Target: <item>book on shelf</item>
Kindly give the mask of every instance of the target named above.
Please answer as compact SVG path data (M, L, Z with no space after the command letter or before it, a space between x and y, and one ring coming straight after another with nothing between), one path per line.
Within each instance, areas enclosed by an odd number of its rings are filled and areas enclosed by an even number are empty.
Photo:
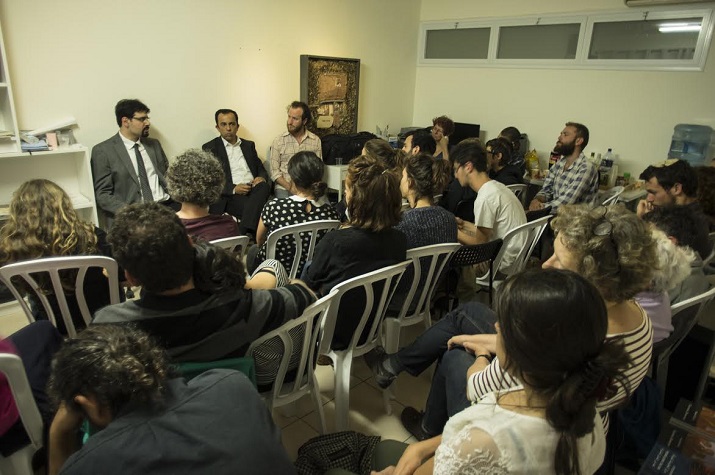
M681 399L667 425L661 431L660 436L640 470L638 474L715 474L715 412L712 408L701 405L696 405L685 399Z

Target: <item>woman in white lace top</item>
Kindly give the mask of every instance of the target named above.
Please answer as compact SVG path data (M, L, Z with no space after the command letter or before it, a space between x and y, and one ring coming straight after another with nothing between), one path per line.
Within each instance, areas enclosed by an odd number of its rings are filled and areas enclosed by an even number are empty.
M450 419L441 436L413 444L408 447L396 467L387 467L382 474L413 473L417 474L538 473L577 474L593 473L601 465L605 451L605 439L595 403L607 390L611 381L623 378L622 369L627 367L629 358L620 341L606 339L608 324L606 306L598 290L584 278L569 271L552 269L544 271L530 270L511 277L504 283L497 306L497 329L496 354L511 374L524 383L503 392L492 393ZM478 361L488 363L491 358L488 348L473 346Z

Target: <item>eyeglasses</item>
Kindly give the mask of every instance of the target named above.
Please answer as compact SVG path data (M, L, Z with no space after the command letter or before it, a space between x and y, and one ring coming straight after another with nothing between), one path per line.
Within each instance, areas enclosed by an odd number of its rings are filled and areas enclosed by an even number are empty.
M614 227L612 222L607 218L608 206L601 205L591 210L590 216L595 220L602 220L592 228L593 235L603 237L608 236L615 254L615 260L618 266L616 274L619 274L621 270L619 255L619 248L613 236Z
M132 120L136 120L140 122L144 123L150 120L149 116L145 116L141 117L132 117Z

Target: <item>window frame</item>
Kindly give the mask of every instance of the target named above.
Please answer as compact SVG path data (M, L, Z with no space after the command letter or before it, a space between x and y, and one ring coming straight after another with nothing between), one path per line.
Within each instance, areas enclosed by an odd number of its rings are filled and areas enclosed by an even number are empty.
M616 12L602 12L571 14L550 14L535 16L468 19L449 21L429 21L420 23L417 65L436 67L480 67L558 69L652 70L669 71L703 71L712 41L714 17L714 8L685 8L681 6L676 9L667 7L634 9ZM595 23L608 22L647 20L675 20L702 16L702 27L696 43L693 59L588 59ZM580 25L575 59L501 59L497 57L500 28L508 26L521 26L577 23ZM487 59L445 59L425 58L427 30L455 28L490 28Z

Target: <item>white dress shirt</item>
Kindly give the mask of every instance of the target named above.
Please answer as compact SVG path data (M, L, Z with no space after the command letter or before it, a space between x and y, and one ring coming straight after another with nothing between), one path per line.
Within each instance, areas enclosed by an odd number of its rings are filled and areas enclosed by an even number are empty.
M228 157L229 165L231 172L231 183L235 184L245 184L253 181L254 177L250 169L240 146L242 140L238 137L236 144L231 144L222 138L226 151Z
M149 184L153 195L154 201L160 202L168 200L170 197L168 193L162 188L159 182L159 178L152 161L140 140L138 140L139 150L143 160ZM127 150L131 162L138 177L138 166L134 146L136 143L124 137L121 133L119 134Z

